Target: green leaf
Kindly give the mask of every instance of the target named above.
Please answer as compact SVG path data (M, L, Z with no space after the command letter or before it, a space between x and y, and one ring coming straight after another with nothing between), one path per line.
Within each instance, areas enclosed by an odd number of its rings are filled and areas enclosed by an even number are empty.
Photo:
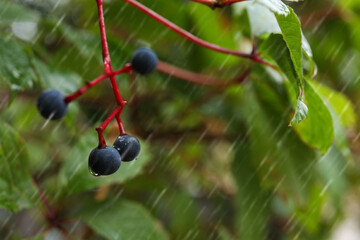
M82 209L74 215L86 223L99 234L109 239L117 240L118 239L155 239L157 240L168 239L167 234L159 222L151 216L149 212L145 208L138 204L129 201L112 198L111 200L100 202L95 202L89 199L83 202Z
M308 81L316 91L322 99L330 111L333 119L334 131L335 138L334 139L337 146L341 151L343 155L347 157L347 159L351 160L353 159L351 151L349 147L348 139L346 129L354 129L356 125L356 116L353 104L350 101L346 96L341 93L334 90L320 83L313 81L308 80Z
M56 89L64 93L71 93L77 90L81 86L82 78L77 74L73 72L69 71L62 71L58 69L51 68L37 58L33 58L32 63L35 70L40 81L41 87L45 88Z
M308 114L308 109L304 102L299 99L298 98L297 103L296 110L294 115L293 119L292 119L290 124L292 125L296 125L305 120Z
M295 108L295 112L294 116L291 121L290 125L295 125L299 123L307 117L307 107L302 100L300 96L301 90L303 88L303 84L295 70L294 63L292 60L290 52L283 37L279 34L270 34L266 39L260 46L259 51L265 53L275 60L282 72L286 77L289 81L292 87L295 91L295 94L291 94L293 90L288 89L291 99L293 97L297 99Z
M345 169L349 167L347 161L336 146L332 146L329 150L316 164L316 168L323 183L324 187L328 186L324 189L322 194L331 195L334 200L334 204L341 209L342 200L343 196L347 193L348 181L346 177L346 173Z
M19 4L9 1L0 1L0 24L11 24L14 22L38 22L40 18L40 14L36 12Z
M280 0L255 0L255 2L263 5L270 9L273 12L277 14L285 15L289 14L289 10L285 4Z
M291 8L289 8L289 14L285 15L281 14L275 14L280 28L284 39L289 50L296 74L298 86L302 89L303 87L303 83L302 60L302 38L301 25L299 19Z
M231 234L225 227L221 226L222 227L219 227L218 231L219 239L224 240L234 240L234 238Z
M37 194L36 190L32 184L32 182L27 163L27 155L24 142L20 138L20 137L12 127L5 123L0 122L0 173L1 171L0 180L0 207L12 211L16 211L23 208L34 207L35 200L34 198Z
M265 33L281 33L281 30L273 13L266 7L262 5L248 2L246 6L247 11L250 24L252 33L255 36L259 36Z
M323 101L327 104L336 115L339 119L342 126L346 128L354 128L356 124L356 116L353 104L350 101L345 95L330 88L318 82L314 81L308 80L308 82L318 94L322 97Z
M109 176L105 176L95 177L90 174L88 168L88 157L90 153L98 144L97 132L93 130L85 134L81 137L71 153L68 155L67 159L62 168L59 175L59 188L62 192L60 194L68 195L92 189L99 186L117 183L122 183L132 178L141 173L142 170L151 157L146 143L141 140L141 151L138 159L131 162L122 162L120 168L116 173Z
M296 97L300 96L301 83L299 79L295 70L294 64L291 57L291 54L286 44L286 43L281 34L270 34L260 46L259 51L266 54L272 58L278 65L293 87L296 92Z
M269 211L267 203L268 196L263 190L256 169L251 162L251 149L248 143L244 142L236 145L235 156L233 162L233 174L237 184L238 190L235 201L238 209L238 220L237 218L238 226L242 239L247 240L262 240L266 234L266 229Z
M294 127L294 128L302 140L309 145L320 150L324 154L333 143L334 135L333 120L331 115L327 107L323 101L313 88L310 83L306 81L305 88L305 100L309 111L307 119L306 119Z
M313 183L313 171L308 169L309 165L315 160L315 156L314 151L303 143L296 134L286 123L287 109L285 108L279 111L271 111L272 106L267 101L259 100L269 95L260 88L256 88L256 92L258 97L254 96L253 89L247 87L242 97L241 103L243 107L239 110L246 123L247 133L250 143L251 156L244 155L245 158L250 158L259 175L264 187L270 187L280 189L300 204L306 205L308 195L307 192ZM280 96L274 94L271 96L279 98ZM265 84L262 82L256 82L258 84ZM269 174L274 177L269 178ZM306 183L303 182L306 178Z
M26 89L32 87L35 75L32 69L28 54L22 46L12 39L5 39L1 38L0 41L0 78L8 82L11 86L12 90L19 90Z
M322 212L325 202L325 195L321 188L320 187L315 185L311 190L310 195L308 201L309 207L305 209L299 206L295 209L294 214L296 220L301 224L304 229L306 229L306 232L311 234L313 235L322 227L317 223L321 222Z

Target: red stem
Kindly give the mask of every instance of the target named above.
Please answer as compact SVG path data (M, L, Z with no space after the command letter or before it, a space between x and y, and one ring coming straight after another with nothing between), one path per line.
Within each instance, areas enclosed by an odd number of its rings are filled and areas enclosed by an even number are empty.
M145 6L135 0L123 0L136 8L168 28L191 41L203 47L208 48L215 51L227 54L233 55L250 59L255 62L268 65L265 61L258 57L256 53L249 54L237 51L224 48L219 46L215 44L210 43L197 37L176 25L152 10Z
M216 0L189 0L191 1L204 4L208 6L210 6L216 3Z
M97 128L99 140L99 148L106 148L106 142L104 137L103 132L106 128L112 119L116 116L119 123L119 128L121 133L125 132L120 117L121 112L126 103L122 98L118 89L117 82L116 84L115 74L120 74L121 70L113 72L106 36L105 26L103 8L103 0L96 0L97 2L99 19L99 23L101 38L103 57L104 65L104 69L106 74L110 79L113 91L115 97L118 105L115 109L105 121ZM133 71L131 67L128 63L122 70L129 73ZM119 121L120 118L120 123Z
M127 64L122 68L118 70L115 71L114 70L112 74L116 76L117 75L124 73L130 74L134 71L133 70L130 63Z
M89 82L87 82L87 84L79 89L79 90L63 98L66 103L69 103L75 100L79 97L84 94L90 89L97 84L109 77L107 74L104 74L102 75L96 79ZM111 75L115 75L114 76L124 73L132 73L132 69L130 64L126 64L124 67L118 70L111 73Z
M173 65L169 64L165 62L159 61L157 67L158 72L162 72L180 79L193 83L201 85L205 85L219 87L226 87L233 84L237 84L243 82L249 74L249 70L245 71L247 76L243 77L238 77L232 80L221 79L210 77L206 75L196 73L185 70Z
M117 116L115 116L117 121L120 133L120 135L126 135L126 132L124 128L123 123L120 116L121 114L121 110L120 112L115 115Z
M53 210L44 193L41 189L39 185L34 176L30 176L32 177L32 181L38 192L40 200L45 208L46 209L46 213L45 217L50 219L47 220L51 220L55 218L56 214L54 210Z
M108 47L106 35L104 18L103 7L103 1L101 0L95 0L97 1L99 20L99 24L101 37L102 49L105 73L110 76L110 79L113 90L114 95L116 99L118 105L123 105L124 101L121 96L119 91L118 88L114 75L112 75L113 69L112 70L111 60Z
M69 95L64 98L64 101L67 103L69 103L73 101L85 93L91 88L108 77L106 74L104 74L102 75L96 79L86 83L86 85L82 87L77 91L72 94Z
M103 134L104 131L109 124L112 119L118 114L120 115L123 108L126 103L124 100L123 105L118 105L115 109L103 123L98 127L96 129L98 133L99 140L99 144L98 148L106 148L106 142L104 137Z

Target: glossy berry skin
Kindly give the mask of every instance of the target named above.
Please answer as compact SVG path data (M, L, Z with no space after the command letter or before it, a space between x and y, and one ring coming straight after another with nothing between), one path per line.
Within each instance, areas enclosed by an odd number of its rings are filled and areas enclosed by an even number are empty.
M89 156L88 163L89 169L91 173L95 176L108 175L115 173L119 168L121 164L121 158L119 153L115 148L108 146L105 147L107 148L97 148L93 149Z
M36 105L41 115L46 119L52 120L56 120L61 118L66 114L67 110L67 105L64 100L64 97L62 93L56 90L46 90L42 92L42 93L38 98L36 102Z
M122 161L127 162L131 161L135 159L136 159L140 152L140 143L137 138L134 137L129 135L122 135L117 138L113 145L116 150L120 153L122 160Z
M151 49L147 48L138 48L134 53L131 60L131 66L134 71L139 74L143 75L147 75L151 73L155 70L156 67L158 62L158 58L157 56Z

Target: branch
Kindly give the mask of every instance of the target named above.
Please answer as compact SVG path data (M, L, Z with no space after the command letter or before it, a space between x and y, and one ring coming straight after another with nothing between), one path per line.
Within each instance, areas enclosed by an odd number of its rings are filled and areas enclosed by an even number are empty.
M143 5L135 0L122 0L133 6L144 13L168 28L198 45L218 52L237 56L249 59L253 61L258 63L267 65L272 67L272 65L261 59L255 51L253 51L250 54L237 51L224 48L215 44L210 43L197 37L176 25L147 7Z
M98 9L99 23L101 38L103 57L105 73L110 76L110 79L113 90L114 95L116 99L118 105L123 105L124 100L122 98L119 92L117 84L114 75L111 75L113 71L112 68L111 64L111 60L108 47L106 36L105 26L103 9L102 4L103 6L103 1L101 0L96 0L97 2Z
M105 139L103 135L103 133L106 128L109 124L112 119L117 115L119 115L120 117L121 111L122 111L124 106L126 105L126 100L125 102L124 100L123 105L118 105L115 109L103 123L98 127L96 129L98 133L99 140L99 144L98 148L106 148L106 144Z
M86 93L91 88L99 83L109 77L109 75L105 74L104 74L99 77L89 82L87 82L87 84L72 94L68 95L65 98L64 96L64 101L67 103L69 103L75 100L79 97ZM111 73L109 73L113 76L118 75L124 73L128 73L128 74L132 73L132 69L130 64L126 64L124 67L118 70Z
M195 73L188 71L167 63L160 61L158 63L157 70L159 71L186 81L197 84L218 87L225 87L245 81L248 76L250 72L250 70L246 70L242 75L238 77L233 80L227 80L215 78L210 77L206 75Z

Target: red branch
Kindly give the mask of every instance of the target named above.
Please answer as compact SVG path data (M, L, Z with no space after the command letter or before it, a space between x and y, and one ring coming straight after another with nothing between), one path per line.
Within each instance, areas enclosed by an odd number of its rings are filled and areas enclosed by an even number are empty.
M76 92L65 97L64 100L67 103L69 103L73 101L85 93L91 88L108 77L106 74L104 74L102 75L96 79L86 83L86 85L82 87L77 91Z
M46 210L46 214L45 212L44 216L48 221L51 220L55 219L56 215L55 211L53 209L47 199L44 193L40 187L37 181L34 176L31 176L32 180L33 183L38 192L38 193L40 200L45 208Z
M103 0L96 0L98 9L99 23L101 38L104 67L105 73L110 79L114 95L116 99L118 105L114 111L110 115L96 130L98 131L99 143L99 148L106 148L106 142L104 137L103 132L106 128L110 122L115 116L119 123L119 128L121 133L125 133L120 117L121 112L126 103L127 102L123 100L118 89L117 82L116 84L115 74L119 74L122 70L114 72L112 68L108 45L106 37L105 24L104 19L103 4ZM132 72L131 67L128 63L124 68L126 72Z
M99 19L99 23L101 38L103 56L104 66L105 73L110 76L110 79L114 94L118 105L123 105L123 100L118 90L117 84L114 75L112 75L113 69L112 70L111 60L108 47L105 28L104 16L103 9L102 4L103 6L103 1L101 0L97 0L98 11Z
M72 94L69 95L64 98L65 103L69 103L75 100L79 97L84 94L90 89L102 81L109 77L107 74L104 74L99 77L89 82L87 82L87 84ZM128 73L128 74L132 73L132 69L130 64L126 64L124 67L118 70L111 73L112 76L118 75L124 73Z
M116 118L118 125L120 133L120 135L126 135L126 134L122 121L120 116L121 112L118 112L115 117L116 117Z
M226 87L230 85L240 83L244 81L246 81L245 80L249 74L249 70L245 71L244 74L239 77L238 77L233 80L229 80L221 79L210 77L206 75L195 73L188 71L167 63L160 61L159 61L157 66L157 70L159 71L183 80L193 83L201 85L205 85L219 87Z
M118 114L120 117L121 112L123 108L126 104L126 100L125 102L124 100L123 105L118 105L115 109L103 123L98 127L96 129L98 133L99 140L99 144L98 148L106 148L106 142L104 137L103 134L104 131L109 124L112 119Z
M224 48L215 44L210 43L197 37L176 25L140 3L135 0L123 0L136 8L168 28L198 45L215 51L223 53L237 56L250 59L255 62L267 65L273 67L273 66L265 61L266 60L261 59L255 51L253 51L250 54L237 51Z

